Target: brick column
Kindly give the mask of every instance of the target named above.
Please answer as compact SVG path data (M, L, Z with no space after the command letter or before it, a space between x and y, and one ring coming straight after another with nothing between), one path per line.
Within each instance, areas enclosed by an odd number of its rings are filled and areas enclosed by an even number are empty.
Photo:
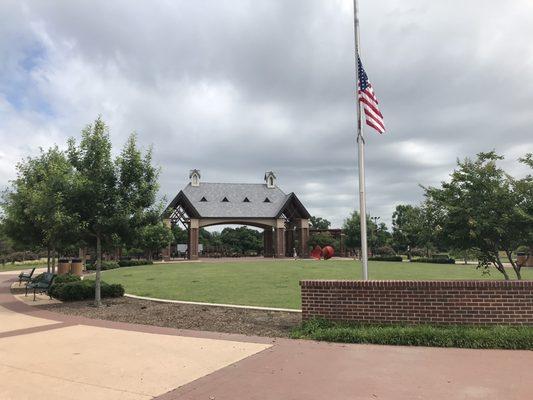
M308 244L309 236L309 221L306 219L302 219L298 221L297 232L298 230L298 240L299 242L297 251L300 258L309 258L309 248Z
M272 257L273 255L273 236L272 227L267 227L269 228L265 228L263 233L264 249L263 251L264 257Z
M170 250L171 244L172 243L168 243L168 245L162 249L162 254L164 262L165 261L170 261L171 253L171 248ZM171 228L171 223L170 219L164 219L163 222L166 227Z
M188 258L191 260L196 260L200 257L198 256L199 230L199 220L191 218L189 223L188 238Z
M285 235L285 246L286 256L291 257L293 257L294 249L294 230L292 226L291 226L286 230Z
M274 256L278 258L285 258L285 223L283 219L278 219L276 228L274 230Z

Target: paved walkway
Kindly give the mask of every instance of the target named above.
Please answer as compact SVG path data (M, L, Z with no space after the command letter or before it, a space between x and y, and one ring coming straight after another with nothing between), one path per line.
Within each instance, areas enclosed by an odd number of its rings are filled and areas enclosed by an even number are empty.
M533 399L533 351L472 350L335 344L251 337L236 335L180 330L89 319L56 314L28 306L8 293L12 277L0 275L0 400L44 399L97 399L218 400L361 399L489 399Z

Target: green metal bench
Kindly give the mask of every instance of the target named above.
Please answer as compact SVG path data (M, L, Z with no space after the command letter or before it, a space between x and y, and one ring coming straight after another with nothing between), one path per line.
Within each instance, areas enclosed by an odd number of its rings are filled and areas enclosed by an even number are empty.
M51 273L43 273L30 281L26 287L26 291L25 295L27 296L28 292L28 289L33 289L34 298L33 301L36 301L36 293L47 293L49 296L49 290L52 285L56 275ZM51 300L51 295L50 298Z
M30 282L34 273L36 268L34 267L29 273L25 272L21 272L18 277L19 279L19 287L23 281L26 282Z

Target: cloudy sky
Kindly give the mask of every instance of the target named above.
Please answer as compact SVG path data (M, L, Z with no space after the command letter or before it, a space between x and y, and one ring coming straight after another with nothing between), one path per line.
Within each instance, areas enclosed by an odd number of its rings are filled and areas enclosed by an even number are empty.
M101 114L111 127L111 136L117 152L132 131L136 131L143 146L153 145L156 162L162 167L161 195L170 198L188 182L188 169L199 168L205 181L261 182L265 170L276 170L282 190L297 193L312 214L327 217L338 227L347 214L357 206L354 88L353 10L351 0L273 0L47 1L1 0L0 11L0 188L15 176L15 162L55 143L63 146L67 137L78 136L81 129ZM533 2L529 0L508 0L503 7L497 0L360 0L362 60L379 98L389 132L382 137L367 129L367 211L387 221L397 203L415 203L421 200L419 185L438 184L453 169L456 159L493 149L507 156L506 167L515 174L523 173L514 160L533 148Z

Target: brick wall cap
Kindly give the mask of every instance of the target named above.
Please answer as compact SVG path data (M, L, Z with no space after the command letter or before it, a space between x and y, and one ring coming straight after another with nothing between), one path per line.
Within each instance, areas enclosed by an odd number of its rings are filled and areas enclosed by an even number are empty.
M436 280L428 281L406 280L369 280L365 281L361 280L301 280L299 283L301 287L351 287L355 288L362 287L430 287L434 288L439 287L454 288L452 287L463 288L523 288L521 287L533 288L533 281L526 280L518 281L513 281L465 280Z

